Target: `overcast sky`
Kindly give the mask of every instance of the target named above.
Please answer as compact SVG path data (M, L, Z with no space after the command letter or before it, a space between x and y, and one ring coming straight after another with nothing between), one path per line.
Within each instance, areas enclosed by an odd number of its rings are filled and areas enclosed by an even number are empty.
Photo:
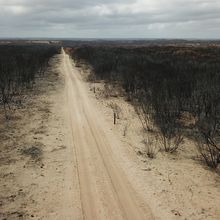
M0 37L53 37L82 38L216 38L220 39L220 0L0 0Z

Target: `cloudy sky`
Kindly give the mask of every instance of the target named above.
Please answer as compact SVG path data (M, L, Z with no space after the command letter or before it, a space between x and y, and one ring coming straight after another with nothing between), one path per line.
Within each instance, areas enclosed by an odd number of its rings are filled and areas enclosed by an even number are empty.
M0 37L42 37L93 38L220 38L220 0L0 0Z

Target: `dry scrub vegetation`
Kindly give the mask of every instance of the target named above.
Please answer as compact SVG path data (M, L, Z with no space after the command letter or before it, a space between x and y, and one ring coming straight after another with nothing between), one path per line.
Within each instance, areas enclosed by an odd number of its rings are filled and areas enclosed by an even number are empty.
M219 162L213 164L217 159L211 155L214 149L214 155L218 156L219 152L216 147L219 143L219 73L219 48L200 47L196 48L182 47L145 47L141 48L127 47L90 46L75 48L72 52L72 56L82 74L86 77L90 86L91 96L104 114L114 133L120 140L120 147L115 150L121 164L133 184L138 186L137 190L147 200L157 219L189 219L196 220L201 219L208 220L219 219L220 215L219 208ZM213 135L216 145L210 146L210 150L204 131ZM117 110L116 105L120 107L120 117L114 126L114 114ZM214 130L218 132L214 134L209 132L215 120L209 118L215 118L218 125Z
M72 56L78 66L87 64L91 68L91 73L89 79L95 81L102 80L106 81L104 93L113 97L124 95L135 107L137 113L146 132L154 132L160 144L160 150L171 153L176 152L181 146L184 140L184 136L192 138L197 144L201 157L208 166L212 168L217 168L220 162L220 89L220 51L219 47L193 47L195 48L172 46L150 47L140 47L134 48L130 47L90 46L84 47L82 46L72 51ZM152 151L152 141L144 141L149 149L148 155L155 155ZM189 114L192 119L192 123L182 116ZM113 111L117 114L117 108L112 105ZM120 93L123 88L123 94Z
M48 66L50 58L58 52L58 49L54 47L34 46L1 46L0 49L0 105L4 107L4 111L6 119L10 119L10 113L11 105L17 106L21 105L22 101L28 94L28 89L33 88L36 78L43 77Z
M51 207L52 203L50 199L56 200L56 196L51 197L51 195L60 190L56 185L62 184L63 177L54 169L58 166L54 160L59 161L62 157L61 151L66 149L60 146L61 135L63 131L59 130L61 120L56 114L52 113L55 99L59 99L58 92L65 84L60 78L57 71L55 71L58 60L56 56L49 60L57 50L53 48L25 47L0 48L0 85L1 89L0 98L0 142L1 140L0 155L0 219L8 219L12 220L23 219L41 219L51 214L52 210L57 208ZM57 178L56 184L52 186L48 179ZM51 117L57 117L53 125L51 123ZM60 151L57 154L55 148Z

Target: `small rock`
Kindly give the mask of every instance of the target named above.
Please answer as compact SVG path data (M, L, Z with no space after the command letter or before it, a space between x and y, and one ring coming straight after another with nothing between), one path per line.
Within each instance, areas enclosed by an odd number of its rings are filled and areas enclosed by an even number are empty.
M143 151L142 153L139 149L139 151L137 151L137 155L139 156L143 155Z
M175 210L171 210L172 213L176 216L180 216L182 215L178 212L180 211Z
M145 171L151 171L153 169L149 168L145 168L141 170Z

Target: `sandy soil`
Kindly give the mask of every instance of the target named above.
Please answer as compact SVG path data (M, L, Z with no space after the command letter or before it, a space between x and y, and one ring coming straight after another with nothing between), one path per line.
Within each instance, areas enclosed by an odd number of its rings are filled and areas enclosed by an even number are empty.
M88 98L87 89L81 79L78 71L72 65L68 56L63 53L52 60L50 71L47 78L38 80L33 91L29 93L22 106L11 113L11 120L7 122L1 117L1 155L0 172L1 178L0 199L1 210L0 219L117 219L154 219L150 209L147 204L135 191L122 170L118 167L111 149L119 144L112 134L108 134L104 131L108 128L95 105Z
M72 127L73 142L76 150L80 187L83 216L86 219L154 219L152 214L146 203L136 193L133 188L127 180L127 178L115 160L115 156L112 151L112 146L116 147L120 144L112 135L107 133L108 127L99 111L94 104L88 97L87 89L84 84L77 69L72 65L68 55L63 52L63 57L64 61L63 68L66 75L69 110Z
M106 98L103 83L96 83L96 93L94 93L94 84L86 83L82 78L86 75L81 69L77 69L65 53L53 57L47 78L37 80L33 91L29 93L22 105L14 110L10 121L6 122L3 116L3 112L0 113L0 144L0 219L62 219L66 220L73 219L194 219L220 219L220 195L219 174L206 168L197 158L197 152L193 141L186 139L184 144L178 152L172 155L159 152L154 160L146 157L143 141L146 137L137 115L132 106L121 97L111 97ZM121 108L120 117L115 126L113 122L112 102Z
M0 152L0 219L5 219L9 220L18 219L51 219L55 220L66 219L82 219L76 159L72 143L71 129L66 104L67 102L65 90L65 79L61 69L62 56L58 55L51 60L51 67L48 73L48 77L38 79L34 87L33 91L28 93L22 105L11 113L11 120L6 122L1 111L0 136L1 143Z
M185 138L183 146L174 154L170 154L162 152L158 152L155 159L149 159L146 154L146 148L142 141L148 137L152 137L152 133L148 133L144 132L143 127L132 105L122 97L118 96L117 92L112 88L107 89L103 82L88 83L87 88L90 93L90 97L105 117L105 119L111 132L113 132L114 137L120 140L120 144L112 149L116 159L124 171L137 193L144 198L150 207L156 219L187 219L191 220L206 219L215 220L220 219L220 211L219 207L220 201L220 172L211 170L201 161L195 144L192 140ZM120 112L120 117L115 126L113 122L113 111L112 106L119 106ZM89 71L85 71L82 67L80 70L82 76L86 80ZM161 146L158 142L158 148Z

